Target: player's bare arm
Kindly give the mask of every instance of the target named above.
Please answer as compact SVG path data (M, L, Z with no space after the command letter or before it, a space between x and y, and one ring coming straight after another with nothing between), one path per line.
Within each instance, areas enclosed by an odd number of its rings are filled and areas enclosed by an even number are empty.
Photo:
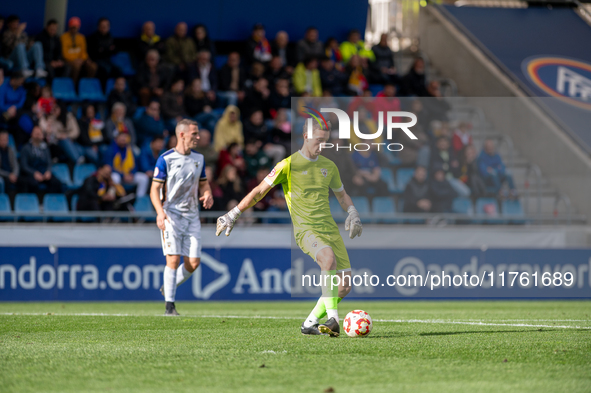
M233 228L235 222L242 212L250 208L263 199L272 187L264 179L260 184L251 191L248 195L244 197L236 207L224 215L217 219L216 232L216 236L220 235L225 228L226 231L226 236L229 236Z
M213 205L213 198L211 190L209 183L206 179L200 179L199 190L199 201L201 201L202 202L205 209L210 209Z
M165 230L165 224L164 222L167 218L166 214L164 211L161 199L161 193L164 186L164 182L153 180L150 192L150 198L153 205L157 214L157 225L160 230Z
M350 197L345 190L334 193L339 203L343 209L345 211L349 214L345 222L345 230L349 231L349 237L352 239L357 236L361 236L362 230L362 226L358 212L354 206L352 201Z

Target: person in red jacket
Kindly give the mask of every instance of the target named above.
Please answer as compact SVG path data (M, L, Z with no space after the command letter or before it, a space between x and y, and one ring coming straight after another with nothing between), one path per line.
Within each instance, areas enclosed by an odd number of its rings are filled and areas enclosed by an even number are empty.
M461 155L465 147L472 144L472 136L470 132L472 128L472 124L465 122L461 122L455 130L452 139L452 147L455 154Z

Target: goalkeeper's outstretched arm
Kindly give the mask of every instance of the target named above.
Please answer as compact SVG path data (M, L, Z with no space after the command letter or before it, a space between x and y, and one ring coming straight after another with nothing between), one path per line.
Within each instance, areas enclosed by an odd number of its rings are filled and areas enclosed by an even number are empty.
M251 191L248 195L243 198L235 208L217 219L216 232L216 236L219 236L225 229L226 233L226 236L229 236L233 228L235 221L237 220L241 213L253 206L265 197L265 196L273 186L269 185L264 179L260 184Z
M357 236L361 236L362 230L362 225L360 219L359 214L354 206L352 201L350 197L344 189L334 193L342 208L349 214L345 222L345 230L349 231L349 236L351 239Z

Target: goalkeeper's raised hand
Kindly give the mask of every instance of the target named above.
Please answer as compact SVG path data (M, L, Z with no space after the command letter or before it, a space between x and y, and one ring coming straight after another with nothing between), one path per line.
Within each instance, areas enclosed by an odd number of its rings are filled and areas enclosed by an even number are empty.
M226 236L229 236L233 228L235 222L241 214L240 208L236 207L230 211L217 219L216 230L216 236L219 236L225 229L226 233Z
M345 230L349 231L349 237L352 239L357 236L361 236L362 232L362 225L359 217L359 213L352 204L348 209L349 214L345 222Z

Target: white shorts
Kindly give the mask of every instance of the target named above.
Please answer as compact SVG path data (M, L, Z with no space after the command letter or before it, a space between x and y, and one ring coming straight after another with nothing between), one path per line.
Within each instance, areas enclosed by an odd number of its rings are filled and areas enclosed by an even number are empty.
M165 229L162 233L162 246L164 255L179 255L191 258L201 258L201 241L200 234L201 224L198 217L187 218L175 212L165 211L168 218L165 221Z

